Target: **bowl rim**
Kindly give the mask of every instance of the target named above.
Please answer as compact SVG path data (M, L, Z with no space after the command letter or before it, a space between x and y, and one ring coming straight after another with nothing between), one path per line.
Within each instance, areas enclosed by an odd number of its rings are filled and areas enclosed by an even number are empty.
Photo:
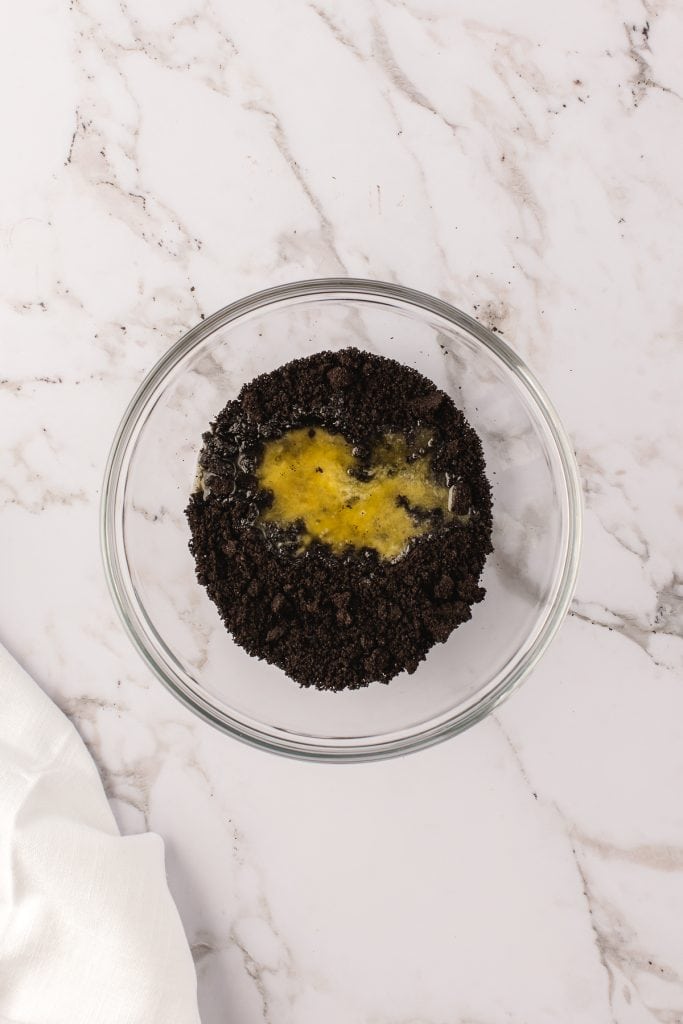
M293 758L322 762L351 763L389 758L422 749L461 733L487 716L519 687L545 652L566 616L575 588L581 552L583 504L580 476L569 438L553 406L534 374L502 338L456 307L426 293L397 284L361 278L333 277L289 282L252 293L229 304L194 325L160 357L135 391L116 430L106 462L100 508L100 545L107 584L120 619L136 650L166 688L190 710L223 732L254 747ZM470 334L505 364L527 391L551 435L559 457L566 489L567 511L567 533L562 569L555 599L542 626L527 651L494 688L461 713L410 735L346 746L337 740L323 744L269 735L226 716L220 718L210 703L194 692L191 697L155 655L128 594L117 537L123 524L117 522L117 496L128 447L151 396L182 358L218 329L249 313L285 300L326 295L332 297L357 295L398 301L442 317Z

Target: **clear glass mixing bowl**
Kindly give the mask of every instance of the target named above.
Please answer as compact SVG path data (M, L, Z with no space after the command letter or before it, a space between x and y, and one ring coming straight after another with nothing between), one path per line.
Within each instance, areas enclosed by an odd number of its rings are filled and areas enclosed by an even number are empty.
M504 342L462 312L430 296L398 286L364 280L328 279L289 284L260 292L227 306L190 330L153 368L135 395L116 434L106 470L101 523L104 564L114 601L134 644L161 681L187 706L221 730L264 749L304 758L334 761L370 760L411 751L451 736L480 720L516 688L542 655L565 615L575 583L580 550L581 506L579 478L569 442L554 410L529 370ZM323 692L301 688L276 668L249 656L233 642L195 576L184 511L193 483L202 435L215 415L246 381L293 358L351 345L386 356L416 368L452 396L481 436L493 490L495 550L484 571L485 601L474 607L472 620L454 631L446 644L435 646L415 673L353 692ZM335 658L334 649L320 649L320 658Z

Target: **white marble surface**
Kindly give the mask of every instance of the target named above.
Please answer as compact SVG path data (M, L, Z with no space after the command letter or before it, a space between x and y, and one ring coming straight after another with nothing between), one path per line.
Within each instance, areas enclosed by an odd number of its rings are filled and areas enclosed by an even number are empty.
M580 0L572 5L484 0L291 0L38 0L5 7L0 35L3 157L0 166L0 559L0 637L71 717L92 749L123 830L156 829L166 840L169 878L197 963L203 1022L367 1024L642 1024L683 1022L683 515L681 239L683 235L683 8L673 0ZM105 588L98 550L97 513L104 458L121 411L146 370L198 317L243 294L285 280L338 273L399 281L443 296L502 332L538 372L566 421L580 460L586 500L586 552L573 612L534 676L500 712L457 740L403 760L365 766L313 767L258 753L219 735L177 704L143 666L122 632Z

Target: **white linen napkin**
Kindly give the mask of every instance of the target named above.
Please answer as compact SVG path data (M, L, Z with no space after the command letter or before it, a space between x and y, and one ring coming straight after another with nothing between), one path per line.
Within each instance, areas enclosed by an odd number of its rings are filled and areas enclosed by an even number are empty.
M182 926L166 884L163 841L153 833L120 837L94 763L72 724L0 645L0 1021L13 1024L199 1024L194 966Z

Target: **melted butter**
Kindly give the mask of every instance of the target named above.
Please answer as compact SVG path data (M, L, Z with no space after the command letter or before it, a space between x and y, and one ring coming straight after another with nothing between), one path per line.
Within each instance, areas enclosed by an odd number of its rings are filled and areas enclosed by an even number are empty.
M395 559L404 552L410 540L429 531L431 523L416 521L409 509L442 511L444 518L449 518L449 488L434 478L427 455L407 462L408 448L403 436L389 433L375 449L364 479L359 479L349 472L362 468L344 437L316 428L297 428L266 444L262 458L256 472L260 487L273 493L273 503L261 516L261 520L286 525L303 522L302 550L314 539L327 544L338 554L348 547L376 549L382 559Z

